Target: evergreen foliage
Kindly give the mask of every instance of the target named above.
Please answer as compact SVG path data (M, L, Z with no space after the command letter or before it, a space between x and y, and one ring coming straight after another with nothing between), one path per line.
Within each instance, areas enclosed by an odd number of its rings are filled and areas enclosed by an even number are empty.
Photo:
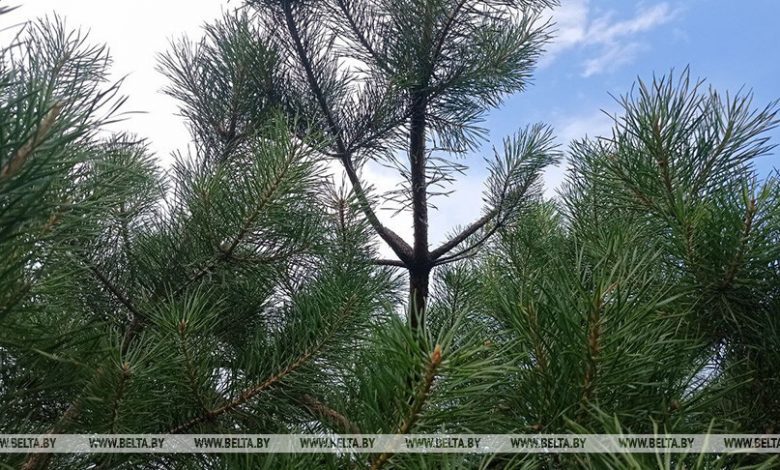
M490 158L483 215L440 246L429 250L427 210L463 165L456 158L481 147L481 118L507 95L523 89L549 32L537 17L549 1L387 0L254 0L206 28L202 42L180 41L160 61L192 132L193 145L167 172L159 168L144 139L104 130L120 116L119 83L108 82L109 54L56 18L28 23L2 52L0 84L0 433L570 433L778 433L780 427L780 183L776 174L760 179L751 163L773 149L765 134L777 124L777 103L756 109L749 94L722 95L691 79L688 71L640 82L623 99L611 135L571 144L567 182L556 200L545 200L540 193L540 171L560 158L551 129L541 124L523 127ZM4 454L2 465L27 468L773 468L778 460L756 455L729 456L662 454L633 455L281 454L274 455ZM388 197L413 213L414 240L408 243L381 223L374 212L378 196L360 176L369 160L395 167L407 183ZM347 186L334 185L327 164L335 159L347 173ZM398 259L379 260L377 240L388 242Z

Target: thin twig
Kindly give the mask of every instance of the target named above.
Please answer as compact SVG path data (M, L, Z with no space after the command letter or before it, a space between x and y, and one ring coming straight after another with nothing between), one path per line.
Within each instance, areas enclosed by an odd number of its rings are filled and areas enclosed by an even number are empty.
M61 102L56 102L42 119L33 135L16 151L14 155L0 170L0 181L10 177L21 169L21 168L44 139L54 124L55 121L64 106Z
M459 244L478 231L492 220L498 214L498 210L491 210L491 211L467 227L458 234L437 248L431 251L431 259L435 261L451 250L459 245Z
M336 423L342 431L346 431L351 434L362 434L358 426L341 413L335 410L314 397L305 393L300 400L304 406L316 416L326 418Z

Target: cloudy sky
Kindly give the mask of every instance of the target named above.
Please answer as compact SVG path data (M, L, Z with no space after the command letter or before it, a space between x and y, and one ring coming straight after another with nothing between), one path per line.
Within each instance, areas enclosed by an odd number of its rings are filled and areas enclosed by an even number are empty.
M584 135L596 136L608 131L611 122L604 112L613 113L619 109L611 96L626 94L637 77L646 78L690 65L693 76L703 77L717 89L735 91L742 87L753 89L757 106L780 97L780 31L775 24L780 15L780 0L744 0L738 3L724 0L644 1L610 0L565 0L552 14L558 31L535 75L534 83L525 93L509 98L501 109L492 112L486 123L493 143L528 123L545 122L554 125L561 145ZM167 49L170 40L185 35L199 37L201 24L219 16L222 9L239 4L237 0L81 0L0 0L0 4L22 6L2 19L1 27L56 11L67 19L68 25L88 28L94 41L108 43L115 61L114 76L127 76L123 91L130 97L125 110L144 111L121 124L123 128L149 138L163 165L170 161L170 152L186 147L189 136L176 114L176 103L158 92L167 82L155 69L158 53ZM431 219L433 242L442 239L454 226L466 224L479 216L484 169L481 155L475 154L465 161L473 170L461 179L452 197L435 201L439 209ZM365 175L377 188L392 188L396 183L391 174L373 167ZM386 222L409 240L411 220L402 214L392 219L389 211L382 216ZM565 165L547 171L545 178L550 196L563 177ZM762 176L780 165L773 155L756 162ZM780 144L780 130L773 133L774 141ZM484 154L491 152L488 142Z

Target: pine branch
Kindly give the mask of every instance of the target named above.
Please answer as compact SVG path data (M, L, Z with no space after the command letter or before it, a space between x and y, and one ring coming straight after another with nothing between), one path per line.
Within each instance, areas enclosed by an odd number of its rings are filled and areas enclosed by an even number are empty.
M739 242L739 247L725 274L720 286L720 290L726 290L732 285L739 270L739 267L744 258L745 250L751 234L755 215L757 211L756 200L752 198L748 203L745 214L743 218L743 230Z
M84 262L97 280L133 315L132 320L122 339L121 348L122 354L126 353L134 337L142 328L141 322L145 315L139 310L135 306L129 298L122 293L120 289L113 284L100 270L87 260L84 260ZM74 400L55 426L51 427L50 433L55 433L78 414L78 402ZM24 464L23 468L29 470L46 467L50 458L45 454L35 454ZM176 291L177 294L194 281L192 279ZM96 376L100 375L102 369L99 369ZM246 234L246 230L242 230L243 236Z
M59 434L81 413L81 404L80 400L74 400L55 424L50 427L45 434ZM30 454L22 465L20 470L42 470L48 467L48 464L54 454L50 453L36 453ZM97 379L105 372L101 366L96 372L95 377ZM85 389L83 393L87 391L86 386Z
M341 161L358 198L359 204L367 219L377 233L390 247L403 263L408 263L412 256L412 249L397 233L383 225L376 215L370 204L357 174L350 159L346 157L342 157Z
M434 267L438 266L442 266L451 263L471 258L475 253L471 253L466 249L457 254L443 257L433 263Z
M347 147L347 152L350 156L362 149L369 148L373 142L381 140L404 123L410 119L413 108L405 101L402 103L398 103L398 106L405 106L404 112L396 116L395 118L385 122L382 128L377 129L372 127L371 121L367 119L361 130L362 134L358 132L353 140ZM332 155L336 158L340 158L340 155ZM370 135L366 136L367 132Z
M360 44L366 50L377 65L383 70L387 72L391 72L391 70L387 63L387 58L378 53L369 42L357 24L356 20L350 11L345 1L346 0L337 0L338 5L340 10L346 19L349 25L351 33L354 34Z
M402 261L411 260L412 250L404 240L393 231L382 224L375 213L362 186L360 179L355 170L350 153L343 139L343 133L338 126L316 77L302 41L298 27L293 16L291 2L282 2L282 7L285 23L293 42L297 57L304 69L308 85L316 100L321 111L325 117L328 128L335 142L340 160L360 202L360 206L369 222L377 233L391 248Z
M445 21L433 50L432 58L431 73L432 74L437 60L439 59L443 47L446 42L452 27L455 23L456 18L469 0L460 0Z
M480 239L452 255L439 258L434 264L436 266L442 265L460 260L469 258L475 254L474 251L486 243L500 228L504 226L504 221L499 221L492 226L491 229L481 236Z
M696 178L691 186L691 192L694 194L698 194L702 187L706 185L708 179L711 175L711 173L719 159L723 158L723 153L726 148L731 142L732 135L734 131L734 121L730 118L720 142L717 147L712 153L712 156L706 161L697 178Z
M542 329L539 323L538 313L533 303L529 303L528 308L529 332L531 337L531 341L533 345L533 350L536 361L536 365L539 371L543 374L547 373L549 361L545 350Z
M27 140L23 146L18 149L14 155L0 170L0 181L9 178L18 172L45 138L57 119L64 106L61 102L56 102L43 118L39 124L34 134Z
M87 260L83 260L95 277L132 315L130 323L123 337L120 349L122 354L126 353L132 341L141 328L141 323L146 317L142 312L138 310L129 298L121 292L119 288L114 285L100 270Z
M250 256L236 255L235 252L225 259L234 261L240 263L245 263L255 265L264 265L276 263L291 257L295 255L303 253L312 248L312 244L308 243L294 249L289 249L285 251L280 251L274 254L266 256Z
M618 285L614 283L606 288L603 293L599 290L590 309L587 320L586 350L585 365L585 371L582 388L581 403L583 407L581 412L585 414L585 406L593 400L593 396L596 378L598 372L597 361L602 349L602 315L605 303L604 298L610 294Z
M425 372L421 378L421 383L418 391L414 398L414 402L411 407L408 414L404 418L394 434L407 434L419 418L420 413L429 396L439 366L442 360L442 353L441 346L437 344L432 352L429 363L426 368ZM373 462L371 466L371 470L379 470L395 453L386 452L379 455Z
M513 138L504 139L504 160L499 159L496 151L497 162L492 166L489 184L491 191L490 201L492 208L488 213L467 227L460 233L431 252L431 259L435 261L439 259L492 221L495 222L492 228L475 244L462 250L440 264L459 258L472 251L487 241L505 222L520 205L524 196L532 189L543 167L557 160L556 146L553 142L551 129L539 124L518 132Z
M408 266L407 265L401 261L397 260L385 259L376 259L372 261L374 265L381 266L404 267Z
M477 232L492 220L499 214L499 210L491 210L491 211L467 227L458 234L431 252L431 259L435 261L459 245L469 237ZM488 237L485 237L480 243L486 241ZM489 234L491 235L496 230L494 230ZM461 256L463 253L459 253Z
M652 121L652 132L653 142L657 148L653 149L655 155L656 163L660 170L665 191L669 201L670 207L674 207L675 203L675 193L672 180L672 176L670 166L671 162L669 156L663 147L663 142L659 120L659 116L655 115Z
M132 246L130 240L130 233L128 225L128 215L125 210L124 204L121 204L119 213L120 219L120 228L123 245L123 248L126 264L127 262L130 285L134 285L137 281L137 275L135 267L135 263L131 255L132 251Z
M172 434L181 433L197 425L214 419L224 414L234 411L264 391L272 387L297 370L305 365L327 346L329 341L335 333L352 311L355 298L351 296L347 301L334 327L329 331L318 336L319 342L313 347L306 351L286 367L262 382L241 391L237 398L213 410L209 410L170 429L167 433Z
M135 335L142 330L142 320L146 317L121 290L110 281L100 270L87 260L83 260L96 279L133 315L132 320L122 340L121 350L123 354L127 351ZM277 178L261 200L261 202L244 224L236 237L228 248L222 252L222 258L229 258L240 243L250 232L251 226L262 210L266 206L280 186L283 178L291 167L292 156L287 162L281 175ZM54 426L50 432L55 433L64 426L78 414L78 402L73 402L65 413L60 419L58 424ZM216 261L200 271L192 278L187 281L174 292L174 297L184 291L187 287L200 278L216 266ZM43 468L48 464L49 457L44 459L37 456L42 454L38 454L29 459L24 468L34 469ZM96 376L100 374L100 369Z
M96 267L91 263L87 262L87 266L94 276L126 309L132 313L134 319L137 318L145 318L144 314L137 309L127 296L126 296Z
M12 310L16 306L26 298L34 286L35 282L31 279L26 279L18 289L10 295L6 295L4 302L0 304L0 319ZM59 223L64 212L64 207L67 201L58 207L49 217L42 227L37 239L43 239L52 232ZM41 273L36 273L32 277L37 280Z
M291 167L296 156L295 152L290 152L288 157L282 170L276 177L267 191L262 196L254 209L244 221L238 233L231 243L225 248L220 250L220 256L213 260L197 272L174 291L173 297L176 297L191 285L216 268L220 260L225 260L230 258L239 245L251 232L252 227L262 212L271 201L281 186Z
M130 366L128 362L123 362L121 366L119 386L112 401L111 412L111 422L110 433L114 434L117 433L117 424L120 404L124 397L125 391L126 393L127 384L132 374L130 370Z
M319 418L325 418L335 423L341 431L345 431L350 434L362 434L358 426L341 413L335 410L308 394L304 394L300 400L303 406L304 406L314 415Z
M208 411L208 407L201 394L198 387L196 370L193 363L193 359L190 351L187 345L187 339L186 335L187 327L187 321L182 319L179 323L177 328L180 345L185 362L186 373L190 389L196 401L203 410Z

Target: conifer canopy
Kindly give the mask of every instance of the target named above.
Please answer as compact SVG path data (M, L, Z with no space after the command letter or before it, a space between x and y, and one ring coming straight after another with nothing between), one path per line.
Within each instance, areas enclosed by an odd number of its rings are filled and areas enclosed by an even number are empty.
M250 0L205 28L202 40L177 40L158 62L191 132L192 145L164 170L143 137L107 131L123 118L121 83L109 82L109 52L57 17L28 22L0 52L0 433L264 433L410 434L415 433L780 433L780 179L757 174L752 163L774 149L766 133L777 125L777 103L757 106L749 93L722 94L685 70L641 80L622 98L611 133L558 149L550 126L523 122L488 154L483 211L439 246L429 244L429 213L464 167L462 156L487 149L483 118L509 95L524 91L552 30L539 16L553 0ZM545 454L2 454L2 464L17 468L773 468L778 459L763 455ZM362 170L375 162L395 169L405 182L388 195L376 192ZM542 196L540 173L565 155L570 165L564 185L554 199ZM406 241L381 221L376 208L385 197L415 229ZM347 177L342 185L331 178L334 161ZM395 258L380 258L379 243L388 244Z

